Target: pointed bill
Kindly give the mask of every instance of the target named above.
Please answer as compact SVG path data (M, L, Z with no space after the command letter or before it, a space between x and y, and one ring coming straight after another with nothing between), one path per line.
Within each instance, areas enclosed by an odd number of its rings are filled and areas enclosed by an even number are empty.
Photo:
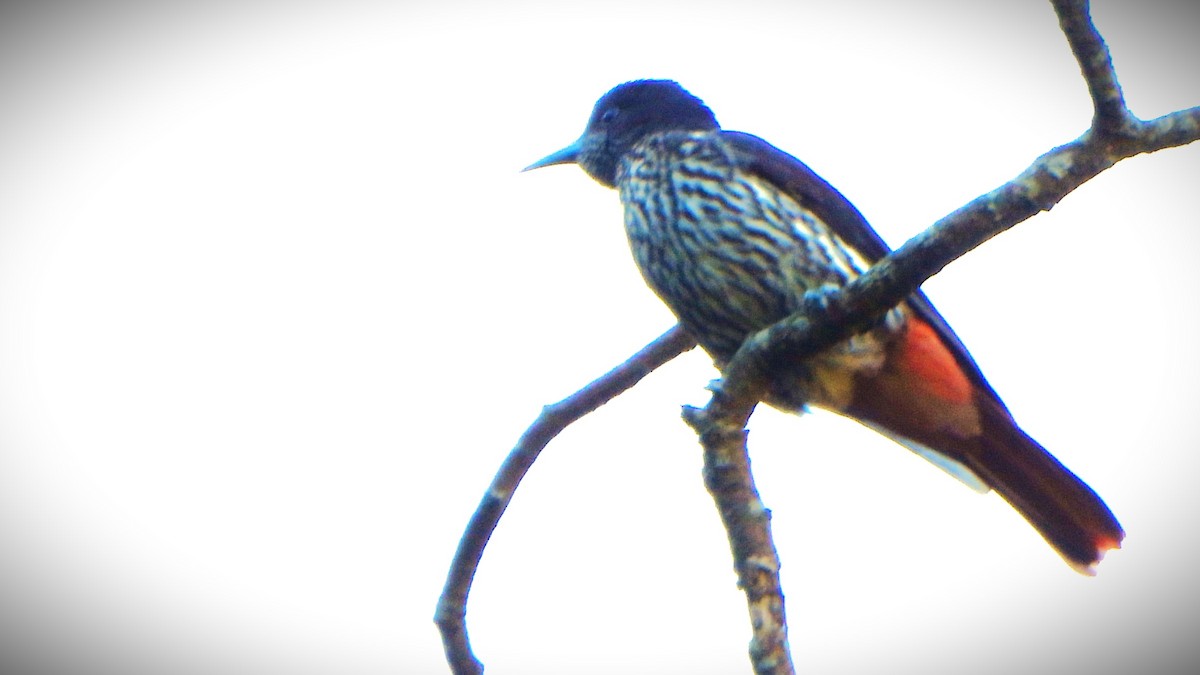
M582 147L582 138L562 149L550 154L522 169L522 171L527 171L554 165L576 163Z

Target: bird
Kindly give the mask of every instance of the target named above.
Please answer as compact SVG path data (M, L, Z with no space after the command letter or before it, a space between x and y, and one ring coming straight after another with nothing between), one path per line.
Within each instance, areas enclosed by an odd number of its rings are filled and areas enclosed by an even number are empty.
M575 142L527 166L525 171L561 164L576 164L601 185L616 189L623 205L625 230L635 262L644 279L720 369L750 335L804 308L813 297L845 285L891 251L849 199L798 159L752 134L722 129L708 105L673 80L626 81L607 92L595 104L582 135ZM920 289L866 331L811 356L773 363L765 403L788 412L802 412L813 406L851 418L910 449L982 493L994 489L1077 571L1091 575L1107 551L1120 547L1125 532L1102 498L1019 427L964 345Z

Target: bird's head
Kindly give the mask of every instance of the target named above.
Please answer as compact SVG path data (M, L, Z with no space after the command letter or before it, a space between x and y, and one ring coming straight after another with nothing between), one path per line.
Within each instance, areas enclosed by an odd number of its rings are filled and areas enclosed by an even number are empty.
M577 163L592 177L606 186L614 187L617 166L621 157L650 134L668 131L714 131L720 127L710 109L699 99L671 80L636 80L619 85L607 93L596 103L583 135L572 144L526 167L526 171L556 164Z

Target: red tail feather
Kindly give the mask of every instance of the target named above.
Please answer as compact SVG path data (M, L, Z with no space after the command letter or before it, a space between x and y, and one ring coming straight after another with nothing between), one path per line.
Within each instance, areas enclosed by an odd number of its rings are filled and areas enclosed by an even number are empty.
M1028 520L1065 559L1082 572L1089 573L1106 551L1120 546L1124 533L1119 523L1103 501L1092 489L1019 428L1008 413L988 397L980 397L979 405L983 432L978 441L978 451L967 454L965 463Z
M975 385L963 373L949 350L929 324L914 318L902 338L894 344L880 372L857 380L852 403L840 412L860 420L907 445L924 447L967 468L1018 510L1073 567L1088 574L1107 550L1119 547L1125 533L1100 496L1019 428L1009 413L989 389Z

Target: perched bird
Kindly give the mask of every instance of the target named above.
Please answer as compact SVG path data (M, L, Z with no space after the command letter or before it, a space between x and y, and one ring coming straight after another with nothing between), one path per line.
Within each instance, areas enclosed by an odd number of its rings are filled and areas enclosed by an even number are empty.
M574 162L599 183L618 190L624 208L626 233L643 278L721 368L748 335L801 309L807 293L844 285L890 251L887 245L846 198L802 162L751 134L722 130L708 106L671 80L641 80L620 84L596 103L583 135L573 144L530 165L526 170ZM962 343L922 292L890 311L876 327L808 358L777 367L765 402L792 412L812 405L850 417L904 445L979 490L995 489L1076 569L1089 575L1107 550L1119 547L1125 533L1099 495L1019 428Z

